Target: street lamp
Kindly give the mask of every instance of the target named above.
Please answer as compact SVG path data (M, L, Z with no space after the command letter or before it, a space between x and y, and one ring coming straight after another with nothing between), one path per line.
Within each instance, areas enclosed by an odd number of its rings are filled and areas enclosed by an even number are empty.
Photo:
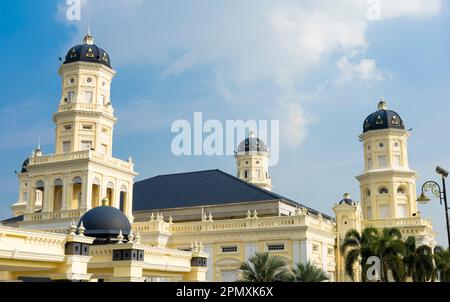
M442 168L438 166L435 171L441 176L442 180L442 191L440 186L437 182L433 181L429 181L425 183L422 187L422 191L420 196L417 200L419 203L424 204L428 203L431 199L424 193L429 191L439 199L440 199L441 206L444 201L446 219L446 223L448 239L449 249L450 247L450 234L449 217L448 212L449 208L447 202L445 178L448 178L449 172Z

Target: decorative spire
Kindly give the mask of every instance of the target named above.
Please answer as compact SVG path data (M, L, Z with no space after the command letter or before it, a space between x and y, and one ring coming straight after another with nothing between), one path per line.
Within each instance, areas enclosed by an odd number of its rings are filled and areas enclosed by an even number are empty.
M118 241L117 244L123 244L123 241L124 237L122 233L122 230L120 230L119 235L117 237Z
M250 219L251 217L251 213L249 209L247 212L247 219Z
M93 45L94 43L94 39L91 34L91 26L90 17L89 19L88 30L87 34L84 38L83 40L84 44Z
M345 194L344 192L343 198L346 199L351 199L351 198L350 194L346 192Z
M69 235L76 235L75 233L77 229L77 227L74 220L73 219L69 228Z
M132 230L130 230L130 232L128 236L128 241L129 243L133 243L135 238L135 237Z
M83 221L80 222L80 227L79 225L78 230L79 236L84 237L84 233L86 229L83 224Z
M249 138L256 138L256 132L253 130L252 129L249 133Z
M387 110L388 106L387 108L387 103L385 101L383 97L381 97L381 99L379 103L378 104L378 109L381 110Z
M140 232L138 231L136 236L135 237L135 243L140 244L141 242L140 243L141 237Z
M257 212L256 208L253 213L253 218L258 218Z

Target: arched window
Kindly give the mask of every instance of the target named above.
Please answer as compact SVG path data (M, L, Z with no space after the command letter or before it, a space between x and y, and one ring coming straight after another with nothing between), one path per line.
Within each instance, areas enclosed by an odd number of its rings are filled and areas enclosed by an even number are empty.
M62 186L63 185L63 181L62 180L58 178L59 179L55 179L54 184L54 186Z
M406 190L404 186L399 186L397 190L397 194L406 194Z
M382 187L379 189L379 193L380 195L387 194L389 193L388 189L386 187Z
M82 184L82 180L81 177L75 177L73 180L73 184Z
M36 188L39 189L44 189L45 185L43 181L37 181L36 184Z
M367 198L371 196L371 192L370 189L366 189L364 193L364 196Z

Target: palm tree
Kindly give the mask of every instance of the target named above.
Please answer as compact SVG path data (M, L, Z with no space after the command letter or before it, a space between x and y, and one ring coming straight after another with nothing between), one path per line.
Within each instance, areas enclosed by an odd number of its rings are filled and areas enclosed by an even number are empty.
M445 249L439 246L437 246L434 250L435 272L436 275L439 276L439 280L442 282L450 282L450 251L449 249L445 250Z
M357 231L353 229L348 231L341 246L341 252L345 257L345 271L354 281L354 269L355 265L360 265L362 269L362 280L367 281L366 273L368 268L367 261L369 257L376 256L380 259L381 268L380 275L381 281L385 282L388 281L388 272L391 272L395 281L400 281L404 280L404 270L401 256L404 250L404 245L401 239L401 234L399 230L394 228L384 228L381 233L375 228L366 228L361 234Z
M294 276L294 280L292 281L299 282L321 282L328 281L329 279L325 272L321 269L313 265L309 262L308 262L304 264L299 262L293 270Z
M282 282L291 281L293 277L291 272L287 269L287 264L281 257L277 256L272 256L267 252L262 253L257 253L246 262L241 265L240 269L242 273L243 277L242 281L249 282Z
M415 282L426 282L430 281L434 279L435 268L434 266L432 249L428 245L423 245L416 248L416 241L414 237L408 237L405 243L405 254L403 258L403 262L405 265L406 272L406 276L410 277Z

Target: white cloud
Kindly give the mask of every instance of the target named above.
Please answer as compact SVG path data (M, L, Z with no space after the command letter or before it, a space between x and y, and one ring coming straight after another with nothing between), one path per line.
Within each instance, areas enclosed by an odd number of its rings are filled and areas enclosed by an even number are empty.
M381 19L388 19L406 16L407 17L428 17L436 15L442 12L446 8L446 4L444 0L394 0L396 1L388 0L381 0L380 5Z
M382 74L378 69L375 60L371 59L363 59L358 63L353 63L349 62L348 58L344 56L337 62L337 66L340 72L340 77L335 81L339 85L344 85L355 81L362 82L371 82L369 83L386 80Z
M99 44L110 51L112 62L115 67L131 64L150 64L161 68L161 77L174 77L198 66L209 66L215 75L210 79L225 100L241 104L258 98L259 108L272 108L274 100L257 94L260 86L271 87L279 92L277 110L271 110L268 119L293 115L288 129L281 124L281 131L295 131L296 135L290 136L290 144L299 145L306 135L308 113L303 110L297 87L309 74L322 68L323 64L335 57L346 58L338 63L341 73L341 79L354 78L365 81L379 80L383 77L377 69L375 59L364 59L357 63L350 63L347 58L353 59L364 54L369 45L366 35L368 6L366 1L357 0L317 1L298 1L294 0L276 1L251 0L243 1L135 1L119 0L115 1L98 0L86 2L79 33L73 43L78 42L87 26L87 15L91 16L94 36ZM381 2L382 13L385 17L434 15L443 8L438 0L421 1L417 0L399 1ZM295 121L296 116L306 118L301 121ZM292 115L293 110L300 114Z

